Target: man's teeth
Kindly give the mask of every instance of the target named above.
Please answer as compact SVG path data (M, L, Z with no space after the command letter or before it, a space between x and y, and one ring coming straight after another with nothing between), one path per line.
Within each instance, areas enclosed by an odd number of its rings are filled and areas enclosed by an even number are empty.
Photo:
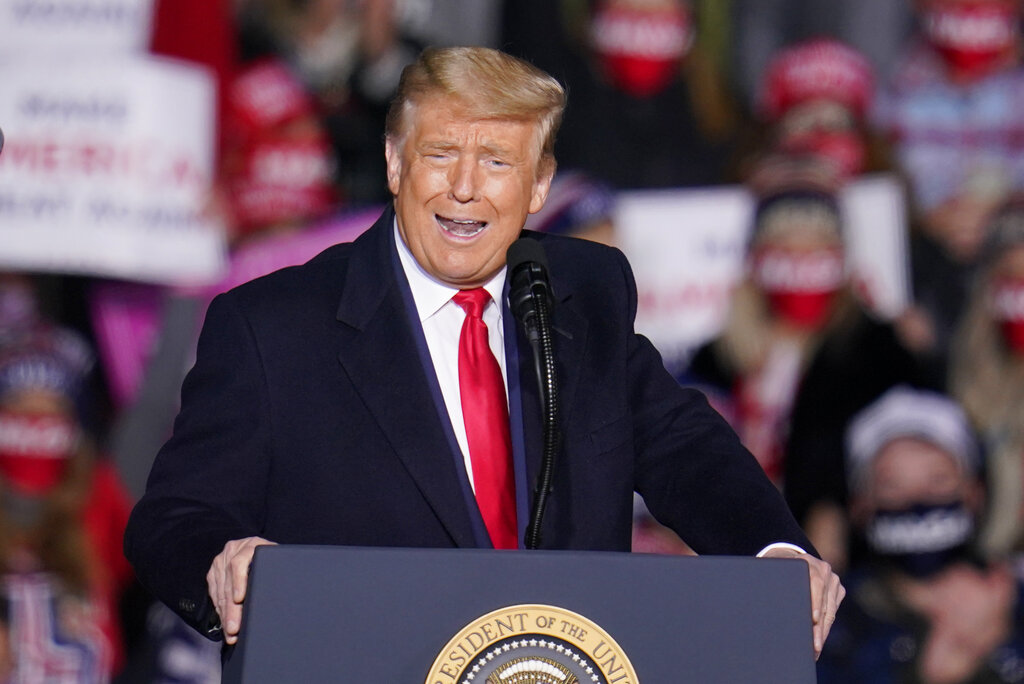
M450 218L438 217L439 222L445 230L459 237L471 237L479 233L486 227L487 223L483 221L451 219Z

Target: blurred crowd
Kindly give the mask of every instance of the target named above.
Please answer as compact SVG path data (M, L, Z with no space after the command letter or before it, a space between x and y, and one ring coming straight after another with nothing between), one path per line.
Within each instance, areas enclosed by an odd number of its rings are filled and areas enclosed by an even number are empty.
M619 191L741 184L757 202L740 279L717 335L695 350L678 381L704 390L779 488L821 555L843 574L849 593L818 666L820 682L1024 682L1024 145L1024 4L1019 0L201 0L155 0L151 52L207 66L218 77L217 172L207 209L221 218L233 251L301 232L321 219L387 202L382 138L384 114L402 68L426 45L487 44L528 59L566 83L570 101L556 147L559 170L548 205L530 225L616 245L615 206ZM83 276L6 272L0 279L0 682L218 682L219 647L192 633L139 589L120 551L122 529L157 449L169 433L206 299L192 290L144 286L159 314L134 387L119 392L99 357L90 299L100 282ZM877 315L848 260L850 224L838 196L851 181L880 171L894 175L905 189L910 305L892 319ZM638 501L634 550L686 554L686 545L648 517Z

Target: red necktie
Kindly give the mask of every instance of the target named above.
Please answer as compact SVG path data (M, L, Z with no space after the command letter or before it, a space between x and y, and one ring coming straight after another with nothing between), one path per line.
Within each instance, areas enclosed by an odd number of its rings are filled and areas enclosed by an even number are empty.
M459 291L452 300L466 311L460 337L459 352L459 377L461 401L472 467L476 499L494 547L498 549L518 549L514 475L513 471L508 410L504 383L500 367L488 344L488 328L480 316L491 297L483 288Z

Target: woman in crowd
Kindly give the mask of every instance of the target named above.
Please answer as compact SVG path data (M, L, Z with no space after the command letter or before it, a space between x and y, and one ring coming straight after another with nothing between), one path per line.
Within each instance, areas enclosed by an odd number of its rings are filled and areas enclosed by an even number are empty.
M990 514L983 538L985 548L992 552L1019 551L1024 547L1024 437L1024 197L1017 197L1006 204L990 223L988 240L984 250L977 279L955 342L950 385L981 433L989 453L990 471Z
M81 418L85 404L84 381L92 358L82 342L68 331L41 325L6 338L0 348L0 564L3 570L4 640L7 644L3 681L20 684L55 681L83 683L107 682L123 663L124 651L117 607L120 594L132 576L120 548L129 509L129 502L111 465L99 459Z

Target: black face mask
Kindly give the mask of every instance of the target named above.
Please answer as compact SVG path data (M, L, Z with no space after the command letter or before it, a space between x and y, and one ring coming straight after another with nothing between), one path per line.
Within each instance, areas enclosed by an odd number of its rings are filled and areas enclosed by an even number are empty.
M969 543L974 535L974 519L961 500L945 504L916 504L900 510L878 510L868 524L865 533L868 546L875 555L893 565L899 570L917 578L926 578L944 569L954 562L966 558Z

